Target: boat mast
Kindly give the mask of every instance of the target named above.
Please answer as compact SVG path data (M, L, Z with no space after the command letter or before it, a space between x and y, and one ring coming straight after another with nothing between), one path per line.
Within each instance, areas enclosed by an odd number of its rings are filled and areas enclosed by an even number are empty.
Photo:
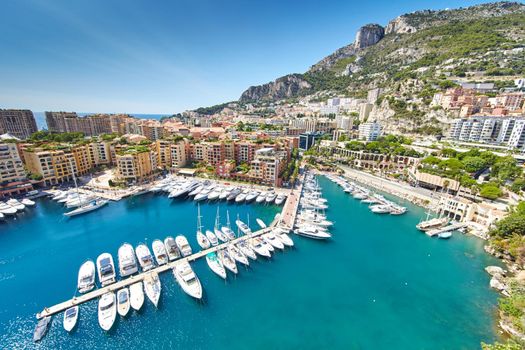
M200 205L198 202L198 209L197 224L197 228L198 232L202 232L201 216L200 211Z
M217 208L217 212L215 222L215 229L218 229L219 225L219 217L220 219L219 212L219 205Z
M227 210L227 227L231 229L230 221L229 216L229 210Z
M70 157L69 161L71 169L72 177L73 175L73 180L75 185L77 197L79 200L80 196L79 195L77 182L73 165L71 158Z

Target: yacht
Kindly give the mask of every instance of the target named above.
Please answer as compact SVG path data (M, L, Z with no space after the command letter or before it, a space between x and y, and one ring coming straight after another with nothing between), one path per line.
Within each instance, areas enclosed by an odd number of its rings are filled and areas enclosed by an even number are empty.
M189 192L188 196L192 197L196 195L201 192L204 188L204 185L200 185L195 188L195 189L190 192Z
M13 198L7 201L6 204L14 208L18 211L21 211L25 209L25 205L20 202L17 200Z
M392 205L392 209L390 213L392 215L401 215L405 213L406 213L407 209L408 208L396 205Z
M441 217L443 218L435 218L421 222L415 226L417 228L422 231L428 231L428 230L440 228L447 225L449 221L450 220L446 217Z
M249 203L256 199L259 195L260 193L257 191L251 191L246 197L245 199L246 203Z
M356 192L353 194L353 198L361 200L367 198L368 194L363 192Z
M258 237L262 246L264 247L271 253L275 251L275 247L269 243L267 241L263 236Z
M96 198L92 196L89 196L79 195L65 202L66 207L68 208L72 208L77 207L88 204L88 203Z
M220 200L222 200L227 199L227 198L233 189L232 187L228 187L224 189L223 189L218 198Z
M130 305L134 310L139 311L141 308L144 302L144 295L143 286L142 282L137 282L131 285L130 286Z
M379 204L378 205L374 205L370 206L370 210L374 213L379 214L383 214L390 213L391 209L391 207L387 205L383 205Z
M266 192L261 192L258 197L257 197L255 201L257 202L255 203L261 203L265 202L265 201L267 194Z
M266 197L266 203L269 204L273 203L275 200L277 196L276 195L274 192L270 192L272 193L268 193L268 195Z
M234 188L227 197L227 201L237 200L236 199L236 197L241 194L241 189L237 188Z
M239 194L235 199L236 204L237 203L240 203L245 201L247 196L249 193L249 191L247 190L245 190Z
M207 236L202 231L201 219L200 210L200 205L198 205L197 227L196 237L199 245L203 250L208 249L211 245L211 243Z
M220 229L227 239L232 240L233 240L237 237L236 236L234 232L231 228L230 220L229 215L229 211L227 211L227 221L226 226L221 227L221 229ZM217 228L220 222L217 222Z
M121 277L126 277L135 273L138 272L138 267L133 247L129 243L125 243L118 249L118 254L119 272Z
M184 257L188 256L192 254L192 249L188 242L188 241L185 236L182 235L178 235L175 239L175 241L183 257Z
M245 239L244 241L237 243L237 247L240 249L243 254L253 260L257 260L257 256L253 249L252 249L249 244Z
M64 191L58 190L56 191L55 191L51 199L55 201L58 201L68 196L69 192L68 191Z
M27 207L30 207L35 206L36 203L32 200L27 198L25 198L21 200L21 203Z
M259 238L253 238L251 242L251 248L258 254L265 257L269 258L271 257L271 253L270 252L264 244L263 246L262 240Z
M220 241L225 243L229 241L230 238L219 228L220 224L219 207L217 207L217 211L214 228L214 233Z
M68 332L71 332L77 323L79 310L79 306L74 306L70 308L69 308L64 312L63 319L63 325L64 329Z
M115 295L113 292L109 292L102 295L103 296L99 299L98 310L98 319L100 327L105 331L109 331L113 325L115 321L117 312L116 309L116 304Z
M168 236L164 241L164 243L168 256L169 260L172 261L177 259L181 257L181 254L176 244L175 240L172 236Z
M152 246L153 254L157 263L158 266L168 263L169 259L164 245L162 241L158 239L157 239L152 242Z
M283 250L284 249L284 245L283 243L275 234L271 233L267 233L267 234L262 235L262 237L267 243L276 248L279 249Z
M4 214L5 215L12 215L16 214L17 210L3 202L0 202L0 213Z
M135 248L135 252L142 270L145 272L155 267L153 258L149 249L146 245L141 243Z
M264 229L268 227L267 226L261 219L257 218L256 219L257 224L262 228L260 229Z
M217 246L219 243L217 236L211 231L210 230L206 230L205 234L207 238L212 246Z
M117 310L119 315L123 317L124 317L129 313L130 309L130 294L129 289L127 287L120 289L117 293Z
M230 244L227 249L227 250L229 254L234 260L247 266L249 265L249 260L237 246L233 244Z
M202 299L202 287L200 282L198 278L187 261L182 262L177 264L173 269L174 276L184 292L196 299Z
M275 232L275 234L279 237L283 244L289 247L295 246L294 245L293 241L291 238L287 233L283 232Z
M80 268L78 273L78 277L77 288L80 293L85 293L91 290L95 287L95 265L92 260L88 260L82 264Z
M236 219L236 224L239 229L245 234L250 234L252 233L251 230L245 223L238 219L237 221Z
M200 201L208 199L208 196L210 193L215 187L215 185L211 185L206 187L197 194L194 198L195 201Z
M116 274L113 260L112 256L108 253L103 253L97 257L97 265L98 275L99 281L103 287L112 283L116 282Z
M5 219L5 215L4 214L0 212L0 220L4 220Z
M212 201L218 199L221 194L223 190L224 189L220 187L216 187L213 191L209 193L208 198L208 200Z
M157 308L160 296L161 290L161 285L159 277L156 271L152 271L144 276L144 286L145 292L148 298Z
M450 239L448 238L452 237L452 232L448 231L444 232L442 232L438 234L438 238L443 239Z
M218 258L220 259L223 264L225 268L236 274L238 273L237 267L235 261L229 254L226 250L218 250L217 253Z
M36 342L40 341L46 334L48 330L49 326L51 322L51 316L48 316L41 318L37 324L33 336L33 341Z
M109 202L107 200L99 199L92 201L73 210L69 212L64 213L64 215L69 217L78 215L90 212L100 208L108 203Z
M227 276L226 271L222 263L218 258L215 252L211 252L206 255L206 260L208 265L213 272L219 276L225 280Z
M283 194L279 194L279 196L278 194L275 200L275 204L277 205L279 205L283 204L286 198L287 197Z
M304 226L295 230L295 233L309 238L318 239L326 239L331 238L331 234L325 231L313 226Z

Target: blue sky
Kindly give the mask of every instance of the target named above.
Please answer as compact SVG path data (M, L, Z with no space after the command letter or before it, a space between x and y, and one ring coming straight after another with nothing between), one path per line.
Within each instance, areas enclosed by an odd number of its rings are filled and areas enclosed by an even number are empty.
M94 112L173 113L202 106L207 106L237 99L246 87L267 82L287 73L304 72L313 64L336 49L353 41L357 28L367 23L387 24L389 20L401 14L421 9L439 9L473 5L481 1L439 1L415 0L399 2L390 0L356 1L225 0L177 0L169 1L125 0L4 0L0 7L0 108L28 108L35 111L62 110Z

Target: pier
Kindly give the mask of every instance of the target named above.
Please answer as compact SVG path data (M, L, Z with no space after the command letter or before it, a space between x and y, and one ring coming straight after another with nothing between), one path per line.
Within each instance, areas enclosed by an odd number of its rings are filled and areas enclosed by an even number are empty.
M428 236L432 237L441 233L447 232L450 231L458 230L458 229L466 227L468 225L465 223L454 223L447 226L441 228L430 230L425 232Z

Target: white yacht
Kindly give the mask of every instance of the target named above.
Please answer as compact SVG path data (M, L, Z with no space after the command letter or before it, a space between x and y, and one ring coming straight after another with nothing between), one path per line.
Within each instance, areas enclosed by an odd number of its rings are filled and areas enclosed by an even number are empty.
M264 229L268 227L267 226L261 219L257 218L256 219L257 224L262 228L260 229Z
M200 201L208 199L208 196L215 187L215 185L210 185L201 190L194 198L195 201Z
M130 305L133 309L137 311L140 310L144 302L144 293L143 286L142 282L137 282L131 285L130 286Z
M220 227L220 222L219 207L217 207L217 211L216 216L214 227L214 233L220 241L224 243L229 241L230 238L222 231L220 230L219 225Z
M169 259L164 245L162 241L158 239L157 239L152 242L152 246L153 254L157 263L158 266L168 263Z
M231 228L227 226L223 226L222 228L221 226L221 231L228 241L229 240L234 240L235 238L235 234Z
M80 293L85 293L91 290L95 287L95 265L92 260L88 260L82 264L80 268L78 273L78 277L77 288Z
M226 250L217 250L217 255L218 257L221 261L226 269L227 269L235 274L239 273L238 272L237 267L235 261L229 254Z
M188 256L192 254L192 249L188 242L188 241L184 235L178 235L175 239L175 241L183 257L184 257Z
M155 267L154 263L153 258L149 249L145 244L139 244L135 249L135 251L137 258L143 272L145 272Z
M318 239L326 239L331 238L331 234L325 231L313 226L303 226L295 230L295 233L309 238Z
M181 257L181 254L176 244L175 240L172 236L168 236L164 241L164 244L170 261L176 260L177 259Z
M113 292L109 292L102 295L103 296L99 299L98 310L98 319L100 327L105 331L109 331L113 325L115 321L117 312L116 309L116 304L115 295Z
M284 245L283 243L275 234L271 233L267 233L267 234L262 235L262 237L267 243L276 248L279 249L283 250L284 249Z
M88 203L96 198L92 196L79 195L65 202L66 207L68 208L72 208L77 207L88 204Z
M267 200L265 200L267 204L270 204L274 202L277 196L276 195L274 192L271 192L267 194L266 199Z
M238 219L237 221L236 219L236 224L239 229L245 234L250 234L252 233L251 230L245 223Z
M90 212L100 208L108 203L109 202L107 200L99 199L92 201L73 210L69 212L64 213L64 215L69 217L78 215Z
M204 186L202 185L200 185L198 186L187 195L191 197L192 197L196 195L201 192L204 188Z
M12 215L16 214L17 210L3 202L0 202L0 213L4 214L5 215Z
M226 200L229 201L236 200L237 197L241 194L242 190L239 188L234 188L227 197Z
M33 341L35 342L39 342L46 334L49 328L51 321L52 317L51 316L47 316L42 318L38 321L38 322L35 328L33 336Z
M284 194L281 194L277 195L277 196L275 200L275 204L277 205L279 205L283 204L286 199L286 196Z
M221 187L216 187L215 189L208 194L208 200L212 201L218 199L221 194L223 190L223 188Z
M116 282L116 274L113 260L112 256L108 253L103 253L97 257L97 265L98 275L99 281L103 287L112 283Z
M77 323L78 318L79 308L78 306L74 306L70 308L69 308L64 312L63 321L63 326L64 328L67 332L71 332Z
M246 203L249 203L256 199L259 195L260 193L257 191L251 191L251 192L247 194L245 199Z
M293 240L291 238L286 232L286 231L280 228L278 228L273 231L273 232L276 236L280 238L280 239L284 245L290 247L294 246Z
M226 271L222 263L218 258L215 252L211 252L206 255L206 260L208 265L213 272L219 276L225 280L227 276Z
M270 258L271 257L271 253L263 243L261 239L257 237L258 238L253 238L250 243L251 244L251 248L258 254L262 256Z
M25 205L20 202L17 200L13 198L7 201L6 204L14 208L18 211L21 211L25 209Z
M124 317L129 313L130 309L130 294L129 289L126 287L119 290L118 289L117 296L117 310L119 315L123 317Z
M236 203L240 203L245 201L248 194L249 194L248 190L246 190L240 193L235 197L235 201Z
M121 277L126 277L135 273L138 272L138 267L133 247L129 243L125 243L121 245L118 251L118 255L119 271Z
M239 262L244 265L249 266L249 261L245 254L235 245L234 244L230 244L227 249L227 250L229 254L235 261Z
M263 192L260 193L258 197L257 197L255 201L257 202L255 203L261 203L265 202L265 201L267 194L267 193L263 191Z
M197 227L196 238L199 245L203 250L210 248L211 244L210 240L208 239L207 234L205 235L202 231L201 219L200 210L200 205L198 205Z
M262 246L264 247L271 253L275 251L275 247L271 244L262 236L261 236L257 238L259 239Z
M187 261L182 261L184 262L179 263L173 268L173 272L176 279L179 284L185 293L197 299L202 299L202 287L200 282L198 278Z
M153 271L144 276L144 286L145 292L148 298L157 308L158 302L160 298L161 288L161 283L157 272Z
M383 205L379 204L380 205L374 205L370 206L370 210L374 213L379 214L383 214L390 213L391 209L391 207L387 205Z
M217 236L211 231L210 230L206 230L205 234L207 238L212 246L217 246L219 243Z
M253 260L257 260L257 256L253 249L251 248L249 243L245 240L244 241L237 243L237 247L241 250L243 254Z
M224 189L223 189L218 198L220 200L222 200L227 199L227 198L233 189L232 187L228 187Z
M35 201L32 200L27 198L25 198L21 200L21 203L27 207L31 207L36 205Z

